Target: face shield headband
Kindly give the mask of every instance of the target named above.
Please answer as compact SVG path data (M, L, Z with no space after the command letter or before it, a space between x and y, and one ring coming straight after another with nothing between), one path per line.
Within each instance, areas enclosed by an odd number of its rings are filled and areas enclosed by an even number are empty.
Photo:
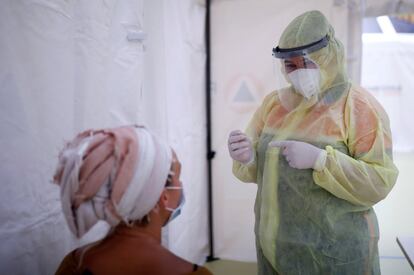
M286 59L299 56L304 56L320 49L327 46L329 42L329 39L327 35L326 36L319 40L315 42L303 46L286 49L282 49L277 46L278 47L272 49L272 55L277 58L284 59Z

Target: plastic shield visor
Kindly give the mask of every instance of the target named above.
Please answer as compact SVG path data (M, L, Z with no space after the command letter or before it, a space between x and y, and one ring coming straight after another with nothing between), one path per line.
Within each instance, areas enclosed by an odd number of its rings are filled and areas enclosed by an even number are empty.
M292 48L287 49L283 49L278 46L277 47L272 49L272 55L277 58L284 59L300 56L305 56L322 48L327 46L329 42L329 40L328 36L326 36L321 39L315 42L303 46Z

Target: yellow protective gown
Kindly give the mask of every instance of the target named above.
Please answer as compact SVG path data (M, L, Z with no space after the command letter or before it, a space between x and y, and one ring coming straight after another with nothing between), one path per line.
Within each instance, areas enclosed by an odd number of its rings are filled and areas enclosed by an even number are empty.
M380 274L377 243L379 236L377 220L372 206L386 197L396 182L398 171L392 160L392 144L389 120L383 108L367 91L350 83L346 76L342 44L334 36L334 30L320 12L312 11L299 16L290 24L282 35L279 44L282 48L291 48L305 45L329 35L329 45L311 54L307 57L317 63L321 71L321 92L308 100L297 95L291 86L270 93L256 112L248 125L246 133L252 140L256 159L247 166L235 161L233 165L233 174L242 181L257 183L258 187L255 205L255 230L260 274ZM294 140L306 142L326 150L327 156L322 170L291 168L278 148L267 147L272 140Z

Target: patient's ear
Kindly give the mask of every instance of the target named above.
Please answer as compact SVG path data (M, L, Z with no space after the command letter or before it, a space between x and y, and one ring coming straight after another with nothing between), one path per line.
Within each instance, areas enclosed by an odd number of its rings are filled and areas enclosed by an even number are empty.
M162 226L165 226L166 222L167 223L170 213L166 208L167 206L168 208L168 202L170 198L169 194L165 188L162 192L160 197L156 205L153 209L152 211L154 211L161 219Z
M165 188L162 192L157 204L159 206L163 209L166 207L167 207L169 199L169 195L166 189Z

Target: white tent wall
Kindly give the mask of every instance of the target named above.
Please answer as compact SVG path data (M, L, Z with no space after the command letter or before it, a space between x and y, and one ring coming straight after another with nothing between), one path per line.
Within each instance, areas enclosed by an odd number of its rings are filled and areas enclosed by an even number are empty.
M205 1L185 0L174 1L164 0L158 10L163 10L162 25L164 41L162 53L156 53L164 55L164 66L156 69L165 72L165 78L158 79L157 75L153 74L155 82L164 81L166 108L163 120L168 122L166 129L171 146L175 149L182 164L182 178L186 200L181 216L168 229L168 247L178 255L186 259L200 264L204 262L208 253L207 192L206 134L205 101L205 66L206 62L205 45ZM149 3L154 1L147 0L146 5L155 5ZM143 89L147 91L150 96L150 89ZM158 108L152 111L159 112ZM155 15L152 20L157 19Z
M347 57L347 68L349 77L358 85L361 81L361 71L362 49L362 21L364 17L374 17L378 16L405 13L409 13L414 11L414 0L333 0L334 5L341 7L342 12L338 14L331 19L336 31L340 30L339 36L345 45Z
M360 1L363 6L363 16L367 17L371 17L383 15L395 14L399 14L410 13L414 11L414 0L364 0Z
M227 138L230 131L236 129L244 130L254 111L266 95L276 87L273 71L271 49L276 45L283 30L294 17L306 11L316 9L322 11L335 28L336 35L343 43L346 49L348 73L356 84L360 81L362 50L362 20L365 15L365 10L369 10L371 16L385 14L411 12L413 1L354 1L350 0L288 1L261 1L247 0L221 1L217 0L212 2L212 71L213 93L212 103L213 123L213 148L217 153L213 163L214 219L216 256L227 259L250 261L256 261L254 233L254 217L253 208L257 189L255 185L241 183L232 174L232 163L227 151ZM380 215L379 219L386 224L388 216ZM382 255L393 255L388 249ZM403 161L402 166L406 167L408 163ZM389 236L393 231L388 231L385 235Z
M387 112L390 120L393 139L394 151L398 153L410 153L414 152L414 122L411 115L414 98L414 80L412 77L414 70L413 62L414 58L414 34L403 34L387 35L380 33L369 33L364 35L362 67L362 85L372 93L381 103Z
M185 0L172 1L166 0L148 1L144 2L144 29L148 34L148 39L145 43L145 52L144 77L141 102L142 106L142 117L146 125L166 138L177 153L182 165L182 171L181 178L183 183L186 200L181 216L164 230L163 239L164 244L176 254L190 261L200 264L204 262L208 253L207 194L206 132L205 105L205 66L206 62L205 45L205 6L204 1Z
M175 148L183 166L182 177L187 199L182 215L166 229L166 245L188 260L201 263L207 254L206 180L204 105L204 24L205 8L201 2L187 0L175 1L175 6L168 0L150 1L135 0L121 1L76 1L8 0L2 2L0 13L0 121L1 130L0 135L0 172L2 185L0 219L0 274L52 274L64 255L77 246L101 237L106 229L104 225L98 225L79 242L70 234L61 212L58 187L51 183L59 149L79 131L91 128L110 127L127 123L144 124L164 138ZM147 38L144 42L127 40L128 33L140 31L146 32Z

